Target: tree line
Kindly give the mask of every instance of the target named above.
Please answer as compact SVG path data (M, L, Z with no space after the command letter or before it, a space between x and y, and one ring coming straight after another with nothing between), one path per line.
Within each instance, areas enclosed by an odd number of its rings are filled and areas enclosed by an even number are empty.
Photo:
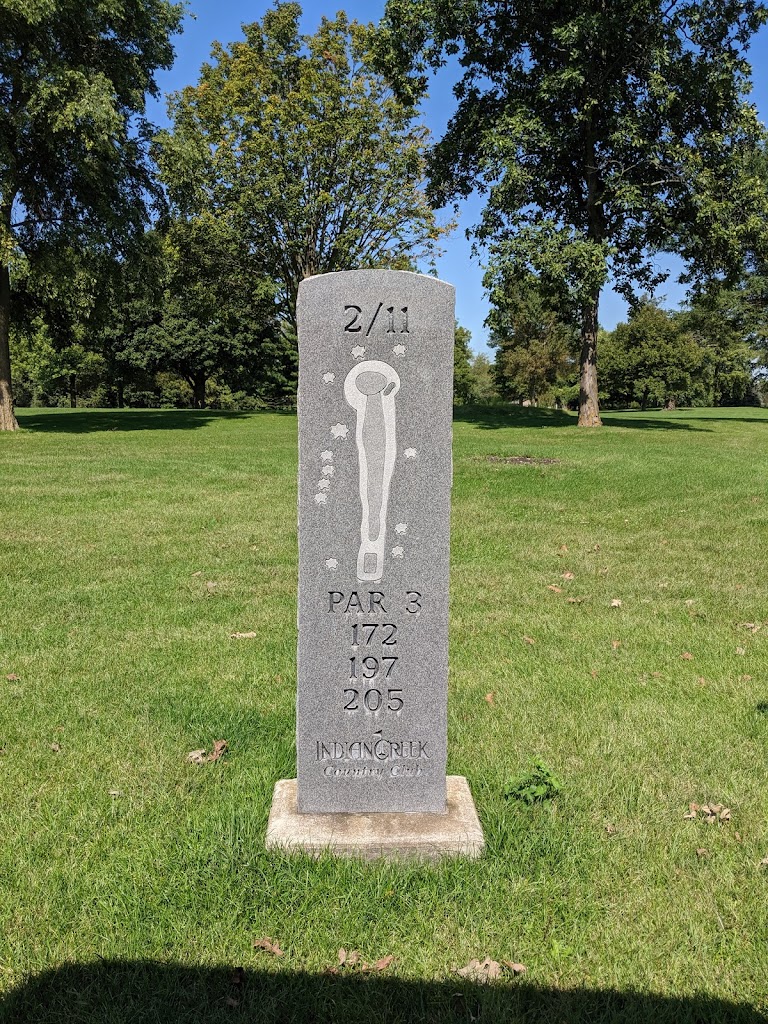
M296 381L296 296L300 280L311 274L362 267L415 268L429 262L448 228L435 213L478 190L486 199L473 239L486 260L495 366L468 355L468 339L457 332L457 399L518 393L520 380L573 381L562 398L578 406L580 425L600 425L600 402L739 400L764 339L759 315L768 235L768 178L765 130L749 100L748 42L768 17L766 6L753 0L631 0L619 6L590 0L557 4L491 1L389 0L380 26L356 24L341 13L302 36L298 3L279 0L229 46L216 44L197 81L169 98L170 127L160 132L145 120L145 97L157 94L156 72L171 65L183 7L168 0L82 0L0 0L0 429L14 429L13 386L22 401L88 401L101 404L271 405L291 401ZM455 110L442 139L432 145L417 108L431 77L449 58L459 69ZM656 260L661 251L679 253L692 294L690 309L671 319L646 298L664 281ZM630 322L610 334L599 329L599 295L609 279L632 303Z

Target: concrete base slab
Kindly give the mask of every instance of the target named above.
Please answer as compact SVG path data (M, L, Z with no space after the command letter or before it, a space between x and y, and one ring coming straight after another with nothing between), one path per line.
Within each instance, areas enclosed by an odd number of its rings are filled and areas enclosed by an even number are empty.
M418 812L324 813L298 814L297 809L297 784L295 779L281 780L276 783L266 836L266 847L273 850L300 851L316 856L326 851L336 856L353 857L369 860L380 858L394 859L411 858L430 860L460 856L472 859L479 857L484 850L484 837L467 780L460 776L447 776L447 814L437 814Z

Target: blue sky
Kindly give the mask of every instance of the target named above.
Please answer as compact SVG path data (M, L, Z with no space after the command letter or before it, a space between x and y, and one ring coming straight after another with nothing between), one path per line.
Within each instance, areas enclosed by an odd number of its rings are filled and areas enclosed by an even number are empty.
M272 3L266 0L190 0L183 34L176 38L176 61L170 70L159 74L158 83L164 94L196 82L201 65L208 59L213 39L226 44L242 37L241 25L261 18ZM457 229L444 243L445 255L437 262L440 277L456 286L457 317L460 323L471 331L473 350L486 352L487 329L483 325L489 306L482 285L483 270L480 261L472 256L470 243L465 239L465 229L477 221L482 201L474 198L463 204ZM346 4L329 0L304 0L302 28L313 33L323 15L333 15L340 7L359 21L378 21L383 13L384 0L350 0ZM454 107L450 77L438 75L432 82L429 99L424 104L424 119L435 137L440 136ZM753 97L763 120L768 119L768 25L754 39L750 54L753 67L754 88ZM600 320L609 329L626 316L626 305L620 297L606 288L601 301ZM671 278L661 290L669 307L673 308L684 298L684 290ZM157 123L165 122L165 100L149 105L148 115ZM673 260L670 267L679 266Z

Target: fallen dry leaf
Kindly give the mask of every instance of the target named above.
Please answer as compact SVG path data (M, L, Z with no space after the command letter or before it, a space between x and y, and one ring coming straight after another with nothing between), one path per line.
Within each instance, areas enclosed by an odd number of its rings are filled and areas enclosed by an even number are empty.
M567 545L564 544L560 546L559 551L561 553L567 553L568 549Z
M122 796L122 791L115 789L110 789L109 792L110 797L115 798Z
M215 740L212 752L207 758L208 762L214 762L221 758L228 748L228 744L226 740Z
M220 585L216 582L212 581L206 581L206 587L210 593L211 592Z
M753 677L749 674L745 674L740 677L741 681L751 681Z
M578 604L582 603L586 599L583 597L567 597L567 603Z
M742 647L738 646L735 649L735 653L740 656L742 656L746 654L746 650Z
M762 627L762 623L756 623L745 622L738 624L743 628L748 629L754 634L759 631Z
M547 589L553 592L558 593L562 593L562 588L555 584L550 584L552 585L548 585Z
M605 830L607 834L612 835L617 832L617 827L614 823L609 823L605 825Z
M705 848L697 848L696 853L697 857L707 859L710 855L709 851Z
M575 575L574 573L569 571L562 574L562 578L566 580L573 580L575 579Z
M349 952L343 947L338 950L338 960L339 966L344 966L353 967L361 964L363 962L359 951L355 950Z
M472 959L464 968L457 969L456 973L460 976L468 980L482 983L486 983L501 976L501 965L496 961L486 957L482 962L476 959Z
M619 599L613 598L610 603L610 607L614 608L618 608L622 607L622 601Z
M494 700L495 694L494 692L490 692L485 695L485 701L490 705L494 705Z
M768 867L768 856L765 856L760 862L759 866L762 867Z
M11 673L6 676L6 680L11 682L20 681L20 677L16 674L15 673Z
M372 969L378 972L386 970L394 960L394 955L388 955L379 959L372 965Z
M685 651L680 656L682 660L691 660L693 659L693 655L689 652Z
M199 577L202 575L202 571L201 570L195 571L197 572L192 573L192 577Z
M50 747L51 751L52 751L57 753L61 751L61 747L59 743L57 742L53 742Z
M213 749L209 755L204 748L189 752L186 758L187 761L198 765L216 761L221 758L228 748L228 744L226 740L218 740L214 742Z
M517 976L526 972L527 971L527 967L521 963L512 962L507 960L502 961L502 966Z
M265 951L279 957L284 955L284 951L281 950L278 943L273 941L271 937L264 937L253 941L253 949Z
M611 646L613 650L616 650L621 647L621 641L615 639L611 641Z
M600 544L595 544L593 548L594 551L600 551Z
M592 669L590 673L591 678L598 678L599 672L598 674L598 670L594 669Z
M526 643L530 645L534 645L536 641L535 640L534 638L527 636L524 635L522 639Z
M231 996L227 996L225 1000L225 1005L230 1008L236 1008L240 1006L240 1000Z
M236 632L230 635L230 639L254 639L259 635L255 632Z

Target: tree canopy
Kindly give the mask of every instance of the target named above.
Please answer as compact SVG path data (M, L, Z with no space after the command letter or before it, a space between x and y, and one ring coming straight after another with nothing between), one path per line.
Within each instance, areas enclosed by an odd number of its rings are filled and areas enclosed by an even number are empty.
M11 277L32 274L45 253L90 235L105 247L116 246L145 222L152 181L146 158L147 133L139 120L144 113L146 94L157 95L155 72L170 65L174 56L170 38L179 29L183 5L165 0L83 0L77 4L60 0L0 0L0 429L15 429L9 348Z
M626 296L654 288L663 280L653 256L661 251L678 251L688 264L689 280L737 272L749 250L765 249L768 195L756 161L764 130L748 97L750 69L745 54L751 36L767 18L766 6L753 0L632 0L620 5L587 0L512 2L505 0L466 0L449 6L438 0L387 0L379 65L397 84L400 95L414 102L425 90L429 72L454 55L463 71L455 90L458 107L431 159L431 197L440 204L480 189L488 197L475 237L489 248L491 266L500 288L532 273L563 310L570 309L580 324L580 425L598 425L597 341L599 296L609 277Z
M158 136L158 162L173 205L179 216L196 217L204 211L229 220L252 254L252 273L271 276L278 285L281 316L295 330L297 287L304 276L360 267L412 268L418 259L430 253L440 232L421 188L427 131L415 121L413 108L395 99L383 78L371 69L368 57L376 30L347 20L341 12L334 20L324 19L315 35L302 36L299 31L300 5L284 1L269 9L261 21L244 26L245 38L226 47L215 44L211 62L203 66L199 82L175 95L169 105L174 129Z

